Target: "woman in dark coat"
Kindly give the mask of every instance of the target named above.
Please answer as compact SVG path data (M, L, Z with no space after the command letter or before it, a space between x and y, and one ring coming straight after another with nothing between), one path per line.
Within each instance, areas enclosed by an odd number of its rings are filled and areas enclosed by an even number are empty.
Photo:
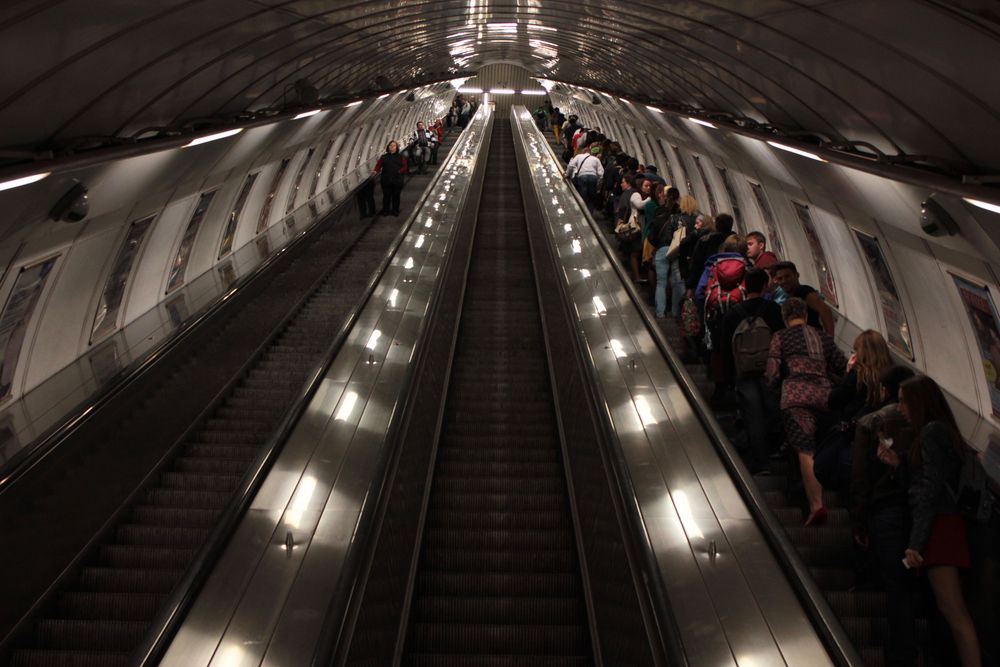
M380 215L390 215L398 216L400 207L400 195L404 181L403 175L407 170L407 160L399 151L399 147L397 141L390 141L386 148L386 153L381 156L377 162L372 175L381 174L381 186L383 194L383 203Z
M910 476L909 498L912 517L910 535L904 557L907 567L925 571L937 605L949 627L963 667L979 667L982 663L977 632L966 605L961 585L960 570L969 569L971 563L965 521L957 505L956 498L961 471L967 447L960 434L953 414L937 384L929 377L919 376L903 382L899 390L899 411L915 430L916 440L910 450L908 461L904 461L891 449L880 449L879 459L891 466L904 469Z

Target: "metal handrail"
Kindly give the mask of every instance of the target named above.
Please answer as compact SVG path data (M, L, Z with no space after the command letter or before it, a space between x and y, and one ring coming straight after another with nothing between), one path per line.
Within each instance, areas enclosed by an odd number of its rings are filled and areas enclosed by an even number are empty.
M406 388L392 415L385 440L392 444L380 461L375 474L375 492L367 495L374 501L370 504L366 503L361 509L355 530L356 535L369 534L369 538L363 546L352 541L345 558L345 565L340 578L340 582L349 582L343 595L332 598L325 616L324 630L317 641L310 665L320 667L331 663L347 628L346 612L357 598L361 569L365 564L361 558L374 544L372 528L382 506L387 499L386 492L389 488L403 444L401 439L414 401L421 388L415 380L426 364L427 346L419 343L431 329L428 324L418 341L419 349L413 363L409 365L402 381ZM463 258L450 251L458 238L457 224L445 253L445 264L439 272L442 285L454 264ZM426 321L432 323L440 307L443 291L436 290L428 307ZM470 188L461 193L463 198L459 211L459 221L465 217ZM485 143L490 141L489 131L496 118L494 113L483 130ZM485 163L479 162L476 168L480 174L485 170ZM478 174L474 174L469 181L474 182ZM479 189L483 185L480 177Z
M644 306L644 300L638 293L616 253L607 240L583 199L573 186L569 188L583 215L621 281L622 286L635 306L643 323L670 367L677 381L703 426L709 438L734 481L737 489L768 542L809 615L810 620L819 633L826 647L838 664L847 667L863 667L864 663L843 627L812 578L808 569L782 528L780 523L768 506L738 454L705 402L693 380L667 339ZM557 164L563 165L546 137L543 143Z
M681 636L681 631L668 596L664 593L667 589L658 565L653 547L643 521L634 485L621 446L610 448L601 448L602 459L611 467L611 478L624 514L630 524L628 534L639 547L638 551L642 558L641 570L645 583L645 590L657 621L649 630L657 633L661 651L668 658L670 666L685 666L689 664ZM604 394L599 375L583 347L580 337L582 332L569 296L564 288L559 290L559 296L566 314L575 325L578 334L571 343L580 365L588 381L583 384L605 442L611 443L619 441L618 435L607 417L606 406L608 402ZM559 273L560 266L551 244L547 244L547 253ZM544 209L546 204L536 189L532 186L539 208ZM548 225L542 225L546 237L553 241L551 229Z

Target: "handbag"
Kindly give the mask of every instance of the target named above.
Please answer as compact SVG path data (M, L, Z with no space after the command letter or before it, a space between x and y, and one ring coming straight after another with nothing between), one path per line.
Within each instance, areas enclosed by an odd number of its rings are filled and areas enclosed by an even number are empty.
M679 252L681 243L686 237L686 227L682 224L675 230L667 252L667 260L673 260Z
M643 241L642 263L647 265L652 263L656 250L654 246L648 238Z
M686 299L682 302L681 309L681 319L680 328L683 335L689 337L697 337L701 332L701 323L697 306L693 299Z
M641 233L641 226L638 224L636 212L633 212L628 221L619 223L615 229L615 234L619 241L626 242L631 241L638 237Z

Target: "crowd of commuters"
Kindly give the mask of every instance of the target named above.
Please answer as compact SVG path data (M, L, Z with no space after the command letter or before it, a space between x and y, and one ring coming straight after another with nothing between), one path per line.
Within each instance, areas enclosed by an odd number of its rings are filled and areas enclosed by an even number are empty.
M787 457L795 461L805 498L804 526L818 526L828 521L823 488L840 490L850 498L850 511L856 547L871 556L889 598L886 662L891 665L916 665L914 605L918 576L925 576L963 666L981 665L977 632L964 602L959 574L971 566L965 520L956 499L962 465L973 455L961 437L951 411L935 381L894 363L882 334L871 329L858 335L849 358L834 343L834 314L817 289L801 282L796 264L769 251L764 232L737 233L731 214L704 215L695 199L664 181L654 165L642 164L596 128L585 128L576 116L544 104L532 114L540 129L550 128L567 164L566 173L591 211L603 213L634 284L645 290L659 320L672 317L707 366L716 390L710 400L720 405L735 396L746 437L738 446L750 471L767 475L769 462Z

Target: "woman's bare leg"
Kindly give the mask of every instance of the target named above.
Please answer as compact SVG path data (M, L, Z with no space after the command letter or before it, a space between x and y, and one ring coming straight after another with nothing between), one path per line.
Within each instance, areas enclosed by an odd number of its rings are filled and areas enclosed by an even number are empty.
M820 482L816 478L814 472L814 458L812 453L807 453L799 451L798 454L801 474L810 509L810 513L814 513L823 507L823 488Z
M934 594L937 606L947 622L952 633L962 667L982 667L979 642L974 624L965 603L962 591L958 568L950 566L935 566L927 569L927 576Z

